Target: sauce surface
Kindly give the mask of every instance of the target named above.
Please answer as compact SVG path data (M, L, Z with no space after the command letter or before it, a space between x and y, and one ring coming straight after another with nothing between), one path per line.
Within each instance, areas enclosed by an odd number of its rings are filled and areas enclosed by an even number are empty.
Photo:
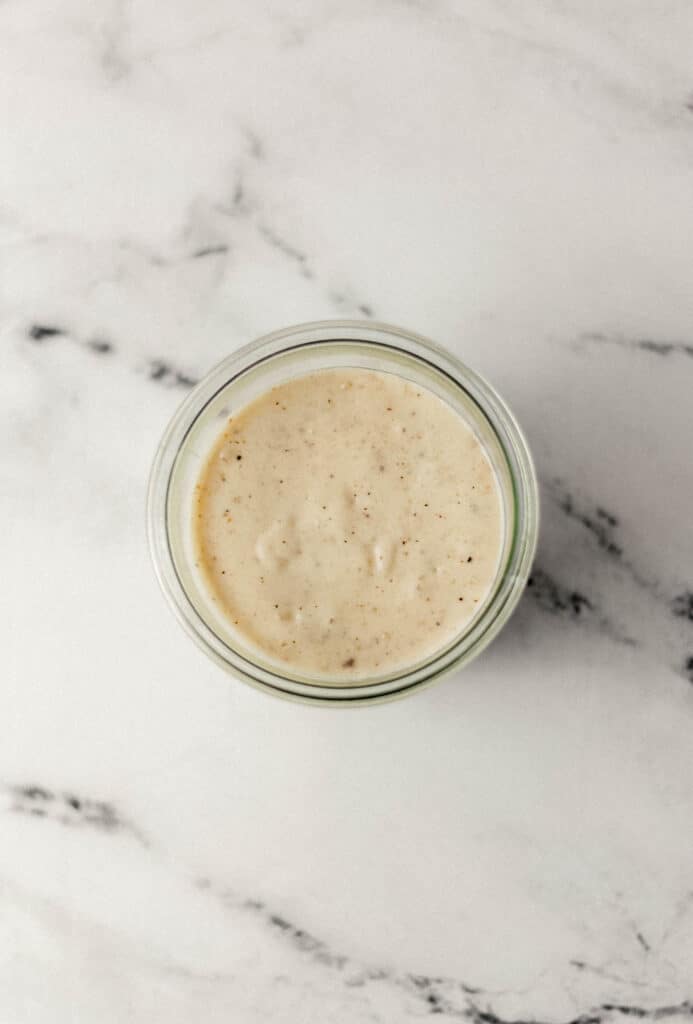
M197 562L212 596L239 637L269 660L296 672L345 680L377 675L417 663L454 640L475 615L495 580L503 543L503 506L497 478L481 443L465 420L433 393L392 374L358 369L325 370L291 380L260 396L231 418L200 473L194 497L193 525Z

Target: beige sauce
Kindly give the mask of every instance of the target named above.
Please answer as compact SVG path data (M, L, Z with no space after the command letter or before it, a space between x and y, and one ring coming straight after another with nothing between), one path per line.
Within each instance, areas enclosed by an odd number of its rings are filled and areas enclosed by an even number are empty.
M194 529L198 562L209 589L240 638L270 659L296 672L346 679L376 675L412 665L451 642L475 615L496 578L503 537L503 511L498 483L485 451L466 422L432 392L387 373L346 369L327 370L291 380L259 397L230 420L203 469L195 492Z

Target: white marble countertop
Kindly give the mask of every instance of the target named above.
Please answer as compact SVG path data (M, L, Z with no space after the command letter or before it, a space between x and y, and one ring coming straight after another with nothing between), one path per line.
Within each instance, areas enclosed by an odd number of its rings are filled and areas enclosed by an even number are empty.
M6 0L0 7L0 207L2 667L0 673L0 1024L214 1024L443 1021L609 1024L693 1019L693 7L689 1L505 0L260 3ZM163 427L193 381L235 347L284 324L332 316L372 317L410 327L447 345L491 380L512 404L530 439L543 485L543 527L533 586L500 639L468 670L400 703L347 712L291 705L236 684L200 654L176 625L156 586L146 550L143 504L149 464Z

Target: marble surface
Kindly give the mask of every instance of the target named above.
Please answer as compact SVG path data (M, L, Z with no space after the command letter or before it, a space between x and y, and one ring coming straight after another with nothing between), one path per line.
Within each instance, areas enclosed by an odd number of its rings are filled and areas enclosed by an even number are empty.
M0 1023L11 1024L406 1022L429 1017L472 1024L676 1022L693 1018L693 286L693 6L686 0L555 0L296 2L6 0L0 7L0 303L2 652L0 678ZM345 712L290 705L235 683L199 653L176 625L158 591L146 551L143 504L149 464L165 423L195 380L235 347L284 324L332 316L377 317L442 341L491 380L514 407L530 438L543 488L543 527L533 584L503 636L467 671L397 704Z

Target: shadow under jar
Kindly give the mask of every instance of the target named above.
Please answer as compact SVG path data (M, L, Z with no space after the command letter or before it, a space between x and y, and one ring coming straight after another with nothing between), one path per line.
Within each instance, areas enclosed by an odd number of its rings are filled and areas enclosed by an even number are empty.
M236 352L208 374L181 405L162 439L152 470L148 499L148 532L153 561L162 588L184 628L211 657L238 678L273 693L310 702L350 705L386 699L412 691L469 662L490 642L510 616L527 581L537 541L538 505L536 480L527 444L511 412L489 385L443 349L422 338L388 325L345 321L328 321L291 327L266 336ZM193 522L199 506L199 486L232 421L250 418L253 409L270 391L314 374L324 377L324 371L336 371L334 379L377 379L404 382L409 393L431 393L465 424L491 466L500 505L498 548L495 569L478 604L454 635L442 636L439 645L406 659L385 659L378 670L372 662L366 672L345 662L346 671L322 671L313 665L308 668L274 656L234 622L234 615L219 597L201 560L200 538ZM258 572L281 571L275 567L258 564ZM349 445L348 431L339 440L345 447Z

